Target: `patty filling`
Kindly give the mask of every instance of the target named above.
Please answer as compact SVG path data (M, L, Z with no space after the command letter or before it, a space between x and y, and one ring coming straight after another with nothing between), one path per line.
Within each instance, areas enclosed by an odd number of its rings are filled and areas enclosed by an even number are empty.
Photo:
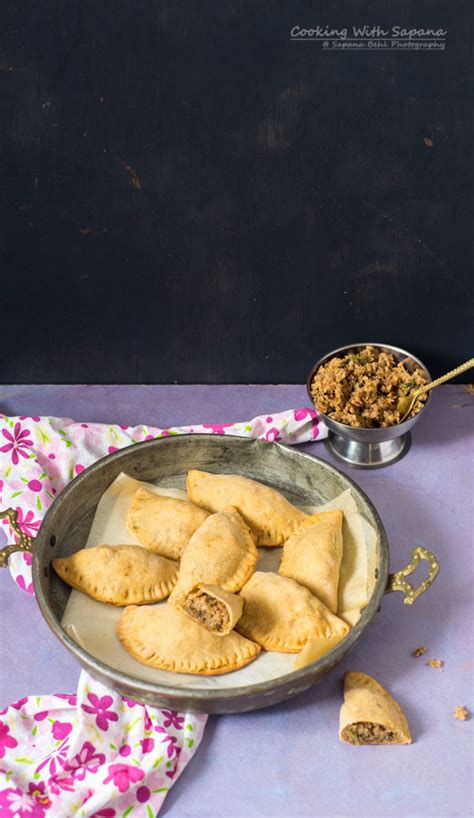
M311 392L316 408L336 421L350 426L362 428L383 428L397 424L401 416L397 408L398 398L406 396L417 388L427 383L427 379L423 371L410 359L399 361L391 354L369 345L356 352L351 351L340 357L335 356L318 369L312 381ZM410 413L410 417L419 412L427 398L425 393L417 399Z
M188 596L185 603L185 612L200 624L215 632L221 633L229 622L228 612L224 603L212 596L201 591L200 593Z
M350 743L357 745L368 744L377 744L394 743L396 740L396 734L380 724L369 722L359 722L346 726L343 731L343 738Z

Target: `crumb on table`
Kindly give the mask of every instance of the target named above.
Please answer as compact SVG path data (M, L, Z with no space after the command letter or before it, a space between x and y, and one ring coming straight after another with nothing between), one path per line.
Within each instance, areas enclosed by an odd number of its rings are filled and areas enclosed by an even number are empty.
M440 669L442 668L444 663L442 660L436 659L431 659L426 662L426 666L427 665L431 667Z
M425 654L426 650L426 646L421 645L413 651L411 655L414 657L419 657Z
M464 721L469 719L470 715L470 714L469 710L464 706L460 706L460 705L455 707L454 711L454 715L456 719Z

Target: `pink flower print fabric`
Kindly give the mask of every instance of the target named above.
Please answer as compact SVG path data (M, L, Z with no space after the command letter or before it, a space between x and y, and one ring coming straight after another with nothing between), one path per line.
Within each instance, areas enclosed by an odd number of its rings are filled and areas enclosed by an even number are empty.
M108 721L117 721L118 719L117 713L112 710L108 709L113 702L112 696L107 695L100 698L95 693L90 693L87 698L90 704L82 704L81 707L87 713L94 714L96 718L96 724L102 731L107 731L108 727Z
M5 724L0 721L0 758L3 758L5 756L7 749L16 747L18 743L15 738L10 735L10 728Z
M146 706L111 691L83 671L80 678L77 696L58 694L45 696L25 697L0 712L0 818L128 818L151 818L158 814L168 791L196 750L201 740L207 716L183 713Z
M328 431L313 408L303 408L259 416L246 422L195 425L163 429L141 425L133 427L91 423L79 423L69 419L40 416L12 418L0 414L0 511L10 507L17 510L20 529L29 536L35 537L47 509L68 483L97 460L119 449L141 441L181 434L201 434L234 435L293 444L306 443L325 438ZM31 555L15 553L9 558L9 567L14 579L22 590L33 593L31 573ZM0 533L4 531L5 537L0 537L0 548L4 539L14 543L15 537L6 520L0 520ZM96 717L103 722L99 712Z
M28 447L33 446L33 441L29 437L29 429L23 428L19 421L14 424L13 433L4 428L1 431L3 436L8 442L0 448L1 452L10 454L12 465L18 465L19 461L19 456L28 460Z
M20 788L8 788L2 794L0 791L0 818L44 818L45 814L45 804L41 804L34 794L35 790L24 793Z
M114 785L123 793L127 791L133 784L140 781L144 778L144 774L141 769L125 764L116 764L108 766L109 773L104 782L105 784L113 780Z

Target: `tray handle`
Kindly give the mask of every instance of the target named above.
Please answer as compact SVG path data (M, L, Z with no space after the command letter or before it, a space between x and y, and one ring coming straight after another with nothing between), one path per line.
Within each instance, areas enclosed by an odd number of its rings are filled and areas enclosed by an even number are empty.
M7 518L11 527L17 536L19 540L15 543L7 546L0 550L0 568L7 566L10 555L17 551L24 551L32 553L34 538L27 535L20 529L18 522L18 515L17 511L11 508L9 508L3 511L0 511L0 519Z
M422 546L416 546L412 551L412 558L410 562L407 566L396 572L389 574L386 591L386 593L400 591L405 593L404 604L410 605L430 587L439 573L440 567L438 560L432 553ZM411 575L417 568L421 560L426 560L429 564L429 571L428 576L416 589L404 579Z

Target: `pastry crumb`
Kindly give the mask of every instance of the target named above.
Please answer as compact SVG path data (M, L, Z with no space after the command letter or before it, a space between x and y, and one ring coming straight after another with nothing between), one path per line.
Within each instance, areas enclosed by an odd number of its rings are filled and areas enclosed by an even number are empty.
M470 716L470 713L468 709L464 706L456 706L454 710L454 715L456 719L463 721L468 720Z
M437 659L431 659L426 662L426 666L427 665L431 667L441 669L445 663L441 660Z
M414 657L419 657L425 654L426 650L426 646L421 645L413 651L411 655Z

